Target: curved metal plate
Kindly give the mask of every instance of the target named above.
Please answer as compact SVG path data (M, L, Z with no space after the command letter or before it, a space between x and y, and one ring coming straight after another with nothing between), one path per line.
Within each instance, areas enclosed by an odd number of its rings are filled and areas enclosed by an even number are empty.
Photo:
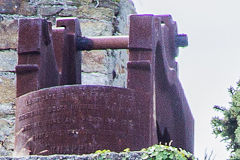
M17 101L16 118L16 128L15 151L18 153L27 150L31 154L42 154L46 155L53 154L75 154L92 153L99 149L109 149L112 151L121 151L129 146L133 150L148 146L149 138L148 134L150 126L149 119L150 119L149 108L149 95L137 92L131 89L103 86L88 86L73 85L67 86L54 87L37 91L18 97Z

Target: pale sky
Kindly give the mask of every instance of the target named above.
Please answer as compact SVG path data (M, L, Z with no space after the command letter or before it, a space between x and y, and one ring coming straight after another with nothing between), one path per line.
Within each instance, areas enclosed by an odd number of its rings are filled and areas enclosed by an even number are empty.
M211 108L215 105L228 106L230 99L227 89L231 86L235 86L236 83L240 78L240 0L234 0L180 0L134 0L138 13L159 14L171 14L174 20L177 21L179 33L184 33L188 34L189 41L189 45L187 48L181 49L177 59L179 63L179 76L195 120L195 155L201 160L202 160L206 149L209 153L213 150L215 156L215 160L226 160L228 156L225 146L227 146L212 134L212 129L210 123L211 118L218 114Z

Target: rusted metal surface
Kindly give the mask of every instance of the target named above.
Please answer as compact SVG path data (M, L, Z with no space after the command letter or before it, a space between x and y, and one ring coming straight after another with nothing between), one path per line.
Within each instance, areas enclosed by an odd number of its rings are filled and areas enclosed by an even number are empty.
M125 148L136 150L161 142L163 143L173 141L172 145L193 152L194 121L177 74L177 63L175 59L178 53L178 47L185 47L188 43L186 34L178 34L176 23L170 15L131 15L130 20L130 36L116 37L82 37L79 22L76 18L57 19L57 27L51 30L51 25L42 19L25 19L19 21L19 44L18 49L19 63L16 67L17 79L17 91L16 126L15 151L20 154L23 150L31 154L81 154L94 152L99 149L109 149L113 151L121 151ZM119 88L107 86L81 86L81 50L100 49L121 49L129 48L129 61L127 65L128 71L127 88ZM51 79L54 83L49 86Z
M57 64L59 74L60 82L61 85L68 84L68 68L69 64L67 63L70 63L68 59L69 57L68 49L69 47L67 42L66 44L67 38L66 31L64 27L57 27L59 28L54 28L53 31L52 37L53 41L54 51Z
M127 36L104 36L100 37L79 37L77 41L77 49L80 50L92 50L109 49L128 49L129 37Z
M17 103L18 108L16 115L18 122L16 125L16 142L15 151L19 153L24 148L30 150L30 154L82 154L95 152L96 150L109 148L113 151L121 151L129 147L135 151L148 146L149 137L147 137L149 125L147 121L149 118L149 111L148 102L142 98L148 99L148 95L143 93L139 93L131 89L102 86L88 86L72 85L70 86L63 86L50 88L41 90L27 94L18 98Z
M78 19L76 18L61 18L56 20L56 29L53 29L54 48L56 57L57 63L59 64L58 68L61 72L61 83L62 85L71 84L81 84L81 51L76 50L76 43L77 37L81 36L80 24ZM65 28L63 32L62 27Z
M140 90L144 92L149 92L152 96L153 108L152 111L155 119L154 120L157 124L157 133L158 141L165 142L173 141L172 145L183 148L189 151L193 152L194 132L194 121L177 75L175 56L178 51L175 41L176 35L178 35L176 29L176 23L172 21L171 16L158 16L146 15L144 16L134 15L130 17L130 40L129 44L130 52L130 57L128 65L128 87L133 89ZM148 70L138 67L133 68L131 64L137 64L141 65L146 62L147 60L149 64ZM167 24L161 24L161 22L166 23ZM148 36L144 38L147 34ZM143 24L145 25L138 25Z
M29 92L41 89L41 88L45 88L59 85L59 78L57 69L56 62L53 50L53 46L51 38L51 28L46 20L38 18L40 19L19 19L18 55L18 65L16 66L17 80L17 97Z

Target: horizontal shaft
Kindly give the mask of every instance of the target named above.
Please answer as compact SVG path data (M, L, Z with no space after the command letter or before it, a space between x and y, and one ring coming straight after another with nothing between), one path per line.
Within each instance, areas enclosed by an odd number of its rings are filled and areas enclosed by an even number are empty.
M77 50L93 50L110 49L126 49L130 48L128 46L129 40L129 36L102 36L100 37L79 37L77 40Z

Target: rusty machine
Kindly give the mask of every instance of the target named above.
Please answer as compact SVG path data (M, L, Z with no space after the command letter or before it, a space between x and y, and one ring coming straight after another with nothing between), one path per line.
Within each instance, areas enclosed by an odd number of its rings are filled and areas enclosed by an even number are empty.
M172 141L172 145L193 152L194 130L194 121L177 74L177 63L175 59L178 53L178 47L187 46L187 35L178 33L176 23L169 15L130 15L130 31L129 36L95 37L82 37L78 18L67 18L57 19L56 28L52 29L51 23L41 18L33 19L19 19L18 63L16 67L17 81L17 98L15 138L15 152L20 152L24 149L30 154L40 154L44 155L57 154L76 154L91 153L99 149L109 149L113 151L121 151L126 148L136 150L159 143L163 143ZM129 61L127 65L128 74L127 81L127 88L95 85L81 85L81 50L98 50L100 49L129 49Z

